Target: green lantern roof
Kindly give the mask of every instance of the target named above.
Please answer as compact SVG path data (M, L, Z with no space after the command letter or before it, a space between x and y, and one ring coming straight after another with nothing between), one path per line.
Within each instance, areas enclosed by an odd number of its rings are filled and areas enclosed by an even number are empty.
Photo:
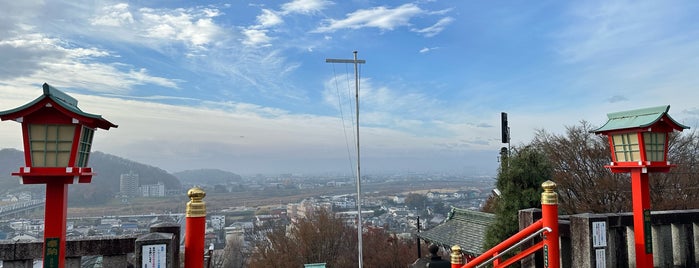
M681 124L670 117L668 113L670 106L666 105L667 106L660 106L640 109L610 113L608 115L608 121L601 127L590 132L599 134L599 133L619 130L640 128L644 128L652 126L665 117L668 120L665 120L672 128L678 130L686 129L690 128Z
M12 109L4 111L0 111L0 118L3 120L14 119L13 117L25 110L32 109L32 107L36 105L45 99L48 98L65 109L79 116L92 119L96 122L96 126L104 129L108 129L111 127L116 127L118 126L106 120L100 115L88 113L83 111L77 106L78 102L76 99L65 93L45 83L42 85L43 90L43 94L32 101L22 106Z

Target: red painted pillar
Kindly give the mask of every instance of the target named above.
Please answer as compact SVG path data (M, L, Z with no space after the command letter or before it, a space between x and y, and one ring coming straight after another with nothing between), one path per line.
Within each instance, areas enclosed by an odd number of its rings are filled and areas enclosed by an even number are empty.
M205 202L202 201L206 194L200 187L194 187L187 192L191 200L187 203L186 212L186 225L184 241L185 261L185 267L190 268L203 268L204 264L205 245L206 211Z
M543 228L550 228L550 232L544 232L544 245L543 249L544 253L544 267L553 268L560 268L560 251L559 242L558 219L558 208L557 195L555 191L556 185L555 183L549 180L541 184L544 191L541 196L542 212L542 220Z
M48 268L65 268L66 230L67 208L67 195L68 185L61 182L46 183L46 193L44 231L43 260L43 267Z
M635 241L636 268L653 268L652 243L650 205L650 194L648 180L648 173L643 171L643 169L638 168L631 171L632 189L633 217Z

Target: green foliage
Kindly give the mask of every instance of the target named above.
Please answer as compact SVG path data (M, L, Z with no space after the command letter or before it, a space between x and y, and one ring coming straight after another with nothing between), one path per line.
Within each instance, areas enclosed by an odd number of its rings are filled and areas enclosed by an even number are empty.
M425 209L427 202L428 201L426 196L421 194L411 193L410 193L406 196L405 201L405 205L410 208L415 208L421 211Z
M446 206L443 201L436 201L431 204L432 210L433 213L438 214L447 215L451 209L450 206Z
M522 209L540 207L540 195L542 191L541 184L545 181L550 179L552 172L551 167L545 155L539 150L531 146L527 146L520 149L514 149L508 159L503 159L503 164L499 170L496 186L500 190L501 194L499 198L495 201L495 210L496 216L495 221L486 232L485 244L484 248L491 248L506 239L515 234L518 230L518 211Z

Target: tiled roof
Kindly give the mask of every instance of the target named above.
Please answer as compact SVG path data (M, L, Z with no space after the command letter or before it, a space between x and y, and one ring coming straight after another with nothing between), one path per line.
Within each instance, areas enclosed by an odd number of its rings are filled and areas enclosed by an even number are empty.
M680 130L690 128L677 122L668 115L670 105L665 106L661 106L611 113L608 114L608 121L601 127L593 131L595 133L605 132L615 130L635 128L644 128L652 125L666 117L673 128Z
M424 240L438 245L442 247L450 248L455 245L459 245L464 253L474 256L480 255L483 251L482 247L487 227L491 225L495 218L494 214L455 208L453 208L446 221L429 230L418 233L418 237Z

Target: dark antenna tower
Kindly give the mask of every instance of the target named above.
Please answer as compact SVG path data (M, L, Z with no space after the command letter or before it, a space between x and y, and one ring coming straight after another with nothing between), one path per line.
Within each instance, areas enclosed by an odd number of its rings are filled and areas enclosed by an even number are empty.
M502 161L502 163L506 165L509 157L510 145L510 129L508 125L507 113L505 112L501 112L501 139L502 143L508 143L507 147L502 147L500 152Z

